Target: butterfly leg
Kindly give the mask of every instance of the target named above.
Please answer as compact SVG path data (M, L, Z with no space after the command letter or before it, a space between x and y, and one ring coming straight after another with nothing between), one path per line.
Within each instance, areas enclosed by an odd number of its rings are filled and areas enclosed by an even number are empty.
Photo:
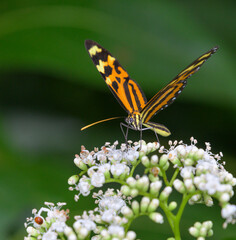
M153 130L154 132L158 143L160 144L160 143L157 132L156 133L155 128L151 127L145 127L147 128L142 128L142 131L147 130Z
M158 143L160 144L160 142L157 134L155 130L154 131L155 135Z
M125 139L125 142L128 149L128 138L127 140L128 136L128 130L130 127L122 122L121 121L120 126L121 130ZM124 131L123 127L126 127L126 134Z
M141 127L140 134L140 151L142 148L142 133L143 129Z

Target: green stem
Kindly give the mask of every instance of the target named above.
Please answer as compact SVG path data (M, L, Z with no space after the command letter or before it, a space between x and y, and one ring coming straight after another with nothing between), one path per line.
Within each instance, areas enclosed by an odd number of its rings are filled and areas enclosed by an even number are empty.
M160 168L162 175L164 181L166 186L169 186L170 184L168 181L165 171L160 167Z
M129 185L124 181L119 179L111 178L109 179L108 180L107 178L106 183L114 183L112 182L120 183L122 185Z
M178 169L180 168L177 168L174 173L169 184L169 186L171 186L172 188L173 183L177 176L180 170Z
M136 165L133 166L130 172L129 177L132 177L135 169L139 164L141 161L141 159L139 159L136 164Z
M65 240L65 238L63 234L64 233L59 233L60 238L61 240Z
M160 202L160 206L161 208L164 212L166 216L172 230L174 233L174 221L175 217L173 213L168 209L167 203L166 201L164 202Z

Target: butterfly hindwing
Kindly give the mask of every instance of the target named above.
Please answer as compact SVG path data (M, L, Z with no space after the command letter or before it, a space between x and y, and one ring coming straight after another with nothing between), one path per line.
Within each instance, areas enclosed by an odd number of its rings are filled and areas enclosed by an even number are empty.
M209 51L204 54L197 59L185 69L180 73L165 87L156 94L146 105L141 112L141 118L144 123L147 123L155 114L171 104L182 91L186 85L187 83L187 79L194 73L199 70L202 65L211 55L217 51L218 47L214 47Z
M135 81L130 78L128 74L115 58L105 49L101 46L95 42L91 40L85 40L85 46L91 58L97 69L100 73L108 86L120 104L126 111L129 114L136 112L140 112L145 106L147 101L145 96L139 85Z

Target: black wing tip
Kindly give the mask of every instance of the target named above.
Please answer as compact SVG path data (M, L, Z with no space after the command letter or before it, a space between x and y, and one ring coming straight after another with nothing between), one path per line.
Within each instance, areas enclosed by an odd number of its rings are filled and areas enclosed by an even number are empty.
M86 39L84 43L86 48L86 49L90 49L91 47L95 45L99 46L100 45L95 42L95 41L88 39L87 40Z

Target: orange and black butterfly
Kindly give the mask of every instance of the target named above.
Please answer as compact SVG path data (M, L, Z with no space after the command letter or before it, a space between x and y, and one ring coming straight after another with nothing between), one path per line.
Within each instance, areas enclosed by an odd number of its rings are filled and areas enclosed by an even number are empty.
M157 134L164 136L170 136L170 130L161 124L148 121L153 117L153 116L171 104L182 91L187 83L187 79L200 68L203 64L211 55L217 51L218 47L214 47L209 51L205 53L197 59L185 69L181 72L168 84L155 95L147 103L147 100L144 93L138 84L133 80L132 80L128 74L115 58L104 48L92 40L85 40L85 46L92 60L100 74L101 74L107 85L119 103L129 115L125 120L126 124L121 122L121 128L127 142L128 129L139 130L142 139L142 131L145 130L150 129L154 131L158 140ZM93 123L82 128L81 131L95 124L113 119L119 118L121 117L114 117ZM128 127L125 134L123 130L123 126Z

